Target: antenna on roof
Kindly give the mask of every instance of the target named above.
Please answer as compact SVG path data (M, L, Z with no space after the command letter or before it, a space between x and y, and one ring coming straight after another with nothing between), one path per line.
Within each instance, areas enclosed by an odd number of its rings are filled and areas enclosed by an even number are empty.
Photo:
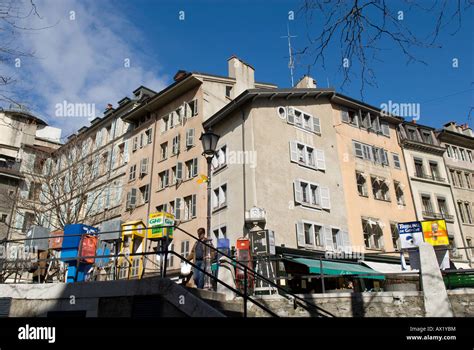
M287 38L288 40L289 59L288 68L290 69L291 87L295 86L294 85L294 61L292 52L291 39L291 38L295 38L298 36L294 36L290 35L289 24L288 22L287 24L287 36L281 36L281 38Z

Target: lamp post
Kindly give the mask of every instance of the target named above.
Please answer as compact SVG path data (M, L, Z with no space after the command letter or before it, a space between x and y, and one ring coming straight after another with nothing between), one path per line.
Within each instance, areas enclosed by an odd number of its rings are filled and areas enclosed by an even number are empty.
M203 151L202 155L206 158L207 164L207 226L206 231L207 242L211 241L210 240L211 220L211 170L212 160L216 154L216 149L219 138L219 135L213 133L211 129L209 129L202 133L200 139L202 143ZM211 254L210 249L206 247L205 261L205 265L204 269L207 273L211 274ZM206 273L205 278L205 282L204 289L212 289L211 279Z

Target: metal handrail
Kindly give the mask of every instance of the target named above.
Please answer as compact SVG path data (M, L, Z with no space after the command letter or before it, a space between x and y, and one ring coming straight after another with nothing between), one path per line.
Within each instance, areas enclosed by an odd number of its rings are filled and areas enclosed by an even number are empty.
M254 270L249 268L244 264L238 261L231 256L224 253L220 251L216 248L209 244L201 240L195 236L179 227L175 226L175 228L181 231L191 237L200 242L212 250L229 259L233 262L243 267L244 271L248 271L259 278L272 286L280 291L284 293L283 296L287 297L288 295L299 301L304 303L312 307L320 312L326 313L328 315L320 315L327 317L327 316L336 317L329 312L299 296L288 291L272 281ZM245 284L247 284L247 279Z

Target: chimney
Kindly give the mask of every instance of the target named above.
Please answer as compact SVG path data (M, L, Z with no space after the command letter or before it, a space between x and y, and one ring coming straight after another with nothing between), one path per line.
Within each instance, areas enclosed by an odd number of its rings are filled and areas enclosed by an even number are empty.
M230 78L235 78L236 82L233 91L233 95L236 96L240 95L244 90L255 88L255 80L254 76L255 72L254 68L237 57L233 56L228 59L228 74Z
M315 79L307 75L304 75L300 80L295 87L296 88L317 88L317 85Z
M110 104L107 104L106 110L108 110L113 109L113 105L109 103Z
M418 123L417 122L417 119L412 119L411 123L412 122L414 124Z
M178 70L178 71L174 76L174 78L173 78L175 82L176 82L184 78L184 77L189 73L184 70Z

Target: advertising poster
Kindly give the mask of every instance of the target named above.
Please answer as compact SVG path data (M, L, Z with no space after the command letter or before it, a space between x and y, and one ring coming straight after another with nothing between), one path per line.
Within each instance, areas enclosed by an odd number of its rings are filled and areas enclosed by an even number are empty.
M446 224L445 220L433 220L429 221L421 221L423 231L424 241L432 245L435 246L449 245L448 233L447 231Z
M415 222L398 223L398 230L401 243L401 249L415 248L419 246L423 241L423 232L421 223L417 221L413 221Z

